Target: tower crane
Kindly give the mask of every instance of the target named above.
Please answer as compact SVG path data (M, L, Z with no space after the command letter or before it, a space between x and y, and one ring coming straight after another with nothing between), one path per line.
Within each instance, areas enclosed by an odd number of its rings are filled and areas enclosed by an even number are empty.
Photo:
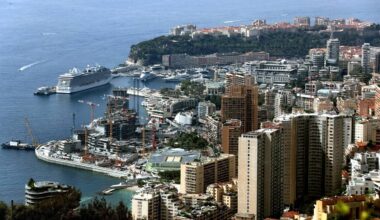
M38 140L37 139L33 134L31 126L29 121L27 117L25 117L25 123L27 130L28 134L30 137L32 141L32 146L36 147L35 148L39 146Z
M78 100L79 103L85 104L89 106L90 106L90 111L91 109L90 115L90 119L91 127L93 127L93 123L95 111L95 108L101 106L98 104L93 102L82 100Z
M95 108L101 106L98 104L93 102L82 100L78 100L79 103L85 104L89 106L90 106L90 127L93 128L94 124L94 118ZM84 148L84 155L83 160L89 160L90 158L88 150L88 128L84 126L85 143Z

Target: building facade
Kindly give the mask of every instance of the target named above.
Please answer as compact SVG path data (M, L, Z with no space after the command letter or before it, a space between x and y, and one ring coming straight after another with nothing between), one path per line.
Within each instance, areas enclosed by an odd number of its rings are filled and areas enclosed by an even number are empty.
M370 55L371 47L369 43L364 43L362 46L362 55L361 59L362 73L365 74L370 74L371 70L370 61L371 53Z
M352 117L344 115L319 114L294 114L290 115L283 115L274 120L284 129L284 146L285 151L284 160L284 187L288 189L290 194L284 195L286 204L293 204L297 201L301 201L306 196L318 198L325 195L333 195L335 191L341 187L341 171L343 160L343 150L347 143L352 143L353 139Z
M261 129L245 133L239 138L239 170L240 174L238 177L238 216L253 215L258 219L264 219L264 217L275 216L280 216L283 207L282 196L282 171L281 167L282 155L281 151L283 146L282 133L280 129Z
M258 127L258 90L257 86L253 85L231 85L231 91L222 97L221 109L222 121L225 121L231 119L236 119L240 120L242 124L242 128L243 132L246 132L256 130Z
M222 150L223 152L228 154L232 154L236 156L236 173L238 176L238 139L241 135L242 131L241 121L237 119L230 119L225 122L222 127Z
M181 169L180 192L184 194L190 194L205 193L206 189L208 185L220 182L227 182L236 177L235 159L235 155L229 154L222 154L218 157L214 158L207 158L202 161L198 162L194 162L183 164L181 165Z
M339 51L340 43L339 39L329 39L327 42L326 63L333 64L337 65L339 61Z

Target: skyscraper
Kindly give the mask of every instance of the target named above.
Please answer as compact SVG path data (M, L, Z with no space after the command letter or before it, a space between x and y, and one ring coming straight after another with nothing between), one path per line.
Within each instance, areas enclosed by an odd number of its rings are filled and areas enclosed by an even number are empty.
M293 115L293 114L276 118L275 122L281 125L284 130L284 161L284 188L289 189L289 195L284 194L284 200L285 204L294 204L294 199L302 200L305 196L314 197L320 197L324 195L333 195L335 191L341 187L341 171L343 159L343 150L347 143L352 143L352 117L343 115L317 114L303 114Z
M280 129L258 129L260 130L253 131L243 134L239 139L239 171L240 175L238 177L238 216L246 216L248 215L255 216L255 219L263 219L269 216L280 216L282 209L282 174L281 170L283 142L282 139L282 134Z
M362 72L365 74L369 74L371 72L370 67L370 48L371 48L369 43L364 43L362 46L362 55L361 60Z
M339 39L336 39L330 38L327 42L326 60L326 63L329 64L337 65L339 62L339 51L340 43Z
M245 132L256 130L258 127L258 87L250 83L243 85L231 85L230 90L226 95L222 96L221 110L222 122L230 119L239 119L242 123L242 131Z
M225 122L222 127L222 139L221 143L223 152L228 154L232 154L236 156L236 173L238 176L238 139L241 135L242 131L241 121L237 119L230 119Z

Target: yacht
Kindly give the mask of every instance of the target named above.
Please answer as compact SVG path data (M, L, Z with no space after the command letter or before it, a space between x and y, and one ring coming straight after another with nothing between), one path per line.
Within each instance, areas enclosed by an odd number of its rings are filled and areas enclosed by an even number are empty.
M190 75L186 73L179 73L173 76L169 76L164 78L165 81L168 82L177 82L185 80L190 78Z
M145 82L148 81L152 80L152 79L156 78L156 76L150 72L148 71L143 71L140 76L140 80Z

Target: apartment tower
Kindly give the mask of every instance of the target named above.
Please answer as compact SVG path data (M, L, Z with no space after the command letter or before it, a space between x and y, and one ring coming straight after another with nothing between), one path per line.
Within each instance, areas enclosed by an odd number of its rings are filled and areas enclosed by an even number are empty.
M266 128L242 134L239 140L239 171L240 175L238 177L238 212L237 217L241 219L245 216L255 216L255 219L263 219L270 216L280 216L283 208L282 201L282 173L281 169L283 141L282 140L282 133L281 129L270 129Z
M254 85L247 81L245 85L231 85L229 92L222 96L221 110L222 120L224 122L230 119L237 119L241 121L242 125L242 131L245 132L252 131L258 129L258 87Z
M333 195L336 190L340 189L341 185L341 172L343 160L343 153L346 143L352 143L352 117L343 115L336 115L324 114L320 115L314 114L295 114L278 117L274 121L282 127L284 135L284 189L288 189L284 194L284 203L288 205L294 204L297 200L301 202L306 196L316 198L326 195Z
M227 154L232 154L236 156L236 173L238 176L238 140L240 136L242 133L242 124L240 120L236 119L230 119L225 122L222 127L222 137L221 139L222 151Z
M327 46L326 57L327 63L334 64L336 64L336 66L339 62L339 51L340 43L339 39L335 39L331 38L327 41Z
M208 186L215 183L222 182L227 182L236 177L235 159L235 155L229 154L222 154L216 158L208 158L202 161L198 162L194 162L183 164L181 164L181 168L180 193L185 194L194 194L205 193Z
M362 73L365 74L369 74L371 73L370 62L370 55L371 47L369 43L364 43L362 46L362 55L361 59Z

